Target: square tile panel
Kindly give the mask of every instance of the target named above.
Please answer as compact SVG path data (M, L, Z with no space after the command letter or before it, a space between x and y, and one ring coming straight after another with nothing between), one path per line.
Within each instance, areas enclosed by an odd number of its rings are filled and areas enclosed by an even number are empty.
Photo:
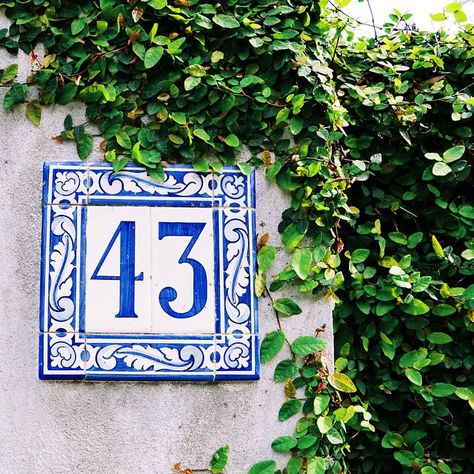
M83 322L80 326L85 332L104 333L149 333L151 329L151 279L152 275L150 265L151 254L150 247L150 208L145 206L108 206L87 206L86 214L85 285L85 302Z
M43 216L40 310L40 377L48 379L125 380L193 380L200 381L257 379L259 374L257 308L254 292L255 264L255 219L254 178L243 174L235 167L226 167L221 175L197 172L190 167L180 165L166 167L164 183L158 183L149 178L141 167L131 166L116 174L109 164L45 163L44 170Z
M161 207L151 209L151 238L150 243L151 253L152 294L151 299L152 333L179 333L214 334L216 327L216 299L215 276L216 251L214 247L214 230L212 209L204 208L178 208Z

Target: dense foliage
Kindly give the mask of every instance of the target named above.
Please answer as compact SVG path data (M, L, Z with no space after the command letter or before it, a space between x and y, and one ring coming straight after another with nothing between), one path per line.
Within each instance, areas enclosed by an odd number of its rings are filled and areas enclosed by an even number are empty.
M245 173L251 164L265 166L267 176L292 195L291 207L284 214L279 228L284 246L292 251L292 265L268 282L268 292L291 285L306 293L331 295L337 302L334 317L338 355L335 374L329 374L321 357L322 342L312 330L291 343L293 358L279 362L274 380L284 382L287 399L278 416L283 420L302 412L294 434L274 440L273 449L293 453L286 469L287 474L336 472L420 472L424 474L469 472L474 461L472 447L474 288L474 210L472 180L473 47L472 27L466 24L454 39L441 33L423 33L407 26L408 17L396 13L374 39L353 39L349 18L313 1L229 0L215 5L189 0L119 1L6 0L1 5L12 22L10 29L0 30L0 44L13 54L20 48L29 55L39 41L48 49L44 59L32 55L35 71L28 84L15 84L16 66L12 65L0 72L0 82L11 86L5 96L5 109L26 101L26 115L38 125L43 104L85 101L88 121L99 127L106 159L119 171L131 160L144 165L153 178L160 180L167 161L191 161L197 170L221 170L246 146L251 151L251 162L239 164ZM92 151L93 141L88 124L74 125L68 116L62 140L75 140L81 159ZM266 273L275 257L275 248L262 241L256 287L260 295L267 291ZM284 333L274 331L262 343L262 362L274 358L285 343ZM286 297L273 301L277 316L305 317L296 303ZM460 3L454 2L434 19L452 16L465 24ZM276 462L268 460L251 467L251 474L277 473ZM228 448L215 454L211 472L221 472L227 460ZM30 99L29 87L39 87L39 99Z

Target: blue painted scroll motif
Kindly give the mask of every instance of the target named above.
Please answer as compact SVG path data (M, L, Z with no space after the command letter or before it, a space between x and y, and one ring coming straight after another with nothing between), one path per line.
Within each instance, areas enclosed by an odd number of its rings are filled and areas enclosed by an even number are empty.
M163 184L152 181L140 167L131 166L116 174L108 164L76 164L64 162L44 164L43 226L40 311L40 378L48 379L148 380L235 380L256 379L259 375L257 309L253 286L255 271L255 204L253 175L247 177L232 167L225 168L223 174L199 173L186 166L167 166ZM92 324L92 307L86 293L102 283L113 288L103 300L115 300L107 309L113 329ZM103 230L96 260L89 226L109 208L127 214L127 218L112 223L109 234ZM138 291L149 291L151 306L138 310ZM147 229L133 216L136 211L150 221L149 246L138 238L148 238ZM173 267L182 271L179 281L171 282ZM149 248L149 253L138 265L137 254ZM204 249L209 249L206 263L200 259ZM154 258L159 262L158 266L144 264ZM128 325L131 320L138 321L139 326ZM99 307L96 318L104 318Z

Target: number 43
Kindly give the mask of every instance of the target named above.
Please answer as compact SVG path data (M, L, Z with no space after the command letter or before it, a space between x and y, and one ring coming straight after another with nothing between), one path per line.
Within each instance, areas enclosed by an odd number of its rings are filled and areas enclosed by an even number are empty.
M144 272L135 275L135 221L121 221L114 233L104 252L91 276L91 280L108 280L119 281L120 285L119 311L115 317L120 318L137 318L138 316L135 312L135 281L144 281ZM170 303L176 300L178 295L175 289L171 287L164 287L159 294L159 301L162 308L170 317L183 319L192 317L201 312L207 302L207 277L206 272L202 264L193 258L189 258L190 253L201 234L206 224L202 223L174 222L159 222L158 227L158 239L161 240L170 237L192 237L178 261L179 264L186 264L191 266L193 271L193 284L194 294L193 305L188 311L178 312L171 308ZM98 275L101 269L117 239L120 239L120 275Z

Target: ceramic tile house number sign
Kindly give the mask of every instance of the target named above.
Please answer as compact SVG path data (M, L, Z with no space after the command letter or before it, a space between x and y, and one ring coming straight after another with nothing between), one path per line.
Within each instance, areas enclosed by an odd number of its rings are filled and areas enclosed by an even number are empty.
M40 377L44 379L139 380L191 380L202 381L255 379L259 376L257 310L253 286L255 272L255 204L253 175L247 176L234 167L225 168L222 174L200 173L187 166L172 166L165 168L165 180L161 184L150 179L141 167L130 166L116 174L108 164L64 163L45 163L44 174L39 363Z

